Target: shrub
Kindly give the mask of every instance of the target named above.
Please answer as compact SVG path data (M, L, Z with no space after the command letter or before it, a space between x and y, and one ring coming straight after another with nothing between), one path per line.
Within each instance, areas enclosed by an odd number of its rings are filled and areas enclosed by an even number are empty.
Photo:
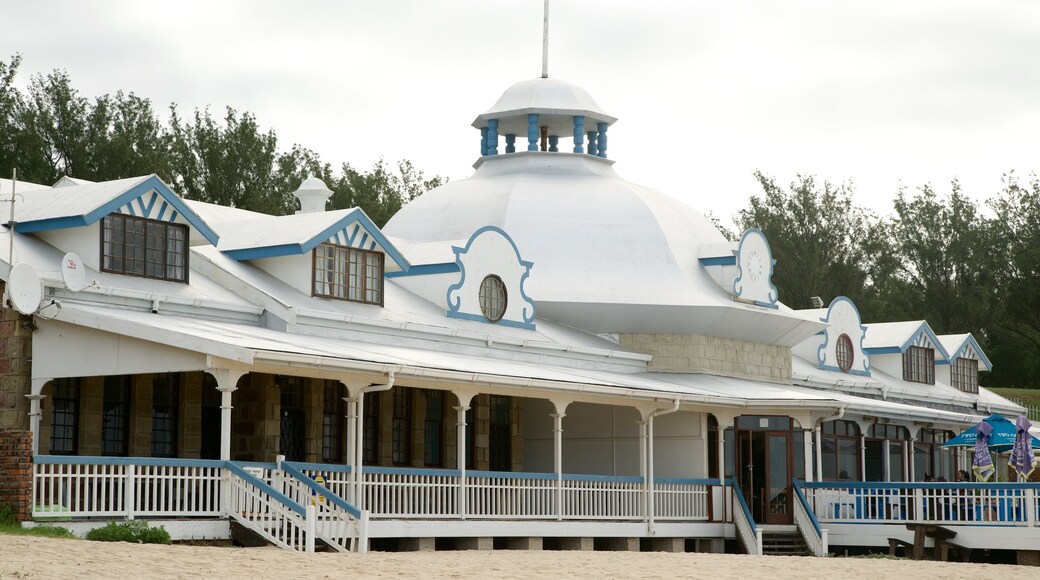
M13 507L7 504L2 504L0 507L0 525L12 525L17 524L17 519Z
M146 521L135 520L123 523L117 523L111 520L106 526L91 530L87 535L88 540L98 541L161 544L171 544L170 536L163 526L155 527L149 527Z

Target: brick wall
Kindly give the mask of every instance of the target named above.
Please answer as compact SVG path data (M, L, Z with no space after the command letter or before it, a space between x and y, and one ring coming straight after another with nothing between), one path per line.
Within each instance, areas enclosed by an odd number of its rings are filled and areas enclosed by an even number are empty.
M28 520L30 511L32 474L31 470L32 436L28 430L16 429L0 429L0 505L8 505L12 506L19 521Z
M662 334L620 334L620 344L625 347L654 357L648 366L650 372L695 373L706 373L786 384L791 384L791 353L789 347L731 339L698 335Z

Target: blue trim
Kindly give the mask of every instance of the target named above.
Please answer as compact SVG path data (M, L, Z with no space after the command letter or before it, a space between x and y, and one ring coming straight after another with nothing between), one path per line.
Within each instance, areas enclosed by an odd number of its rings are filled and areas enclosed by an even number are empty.
M794 479L793 484L797 499L800 503L802 507L808 515L810 520L817 535L817 537L822 537L822 529L813 509L810 506L802 490L803 481L796 479Z
M599 133L597 142L598 144L598 151L597 156L601 158L607 158L607 135L608 123L601 122L596 125Z
M713 479L699 479L677 478L654 478L653 483L691 485L717 485L719 480Z
M777 288L772 282L772 277L774 273L776 260L773 257L770 245L768 239L760 228L749 228L744 231L738 244L735 256L735 260L738 270L733 282L733 293L736 297L740 297L743 292L742 280L743 274L739 259L746 239L752 234L756 234L760 235L765 244L768 255L770 269L767 278L770 290L766 294L772 299L767 304L757 300L753 302L760 306L772 306L778 308L777 304L779 296ZM738 285L742 286L738 290Z
M352 470L352 466L339 464L328 464L304 462L291 462L287 461L282 463L285 465L290 465L295 468L301 470L315 470L340 473L350 473Z
M534 321L536 315L535 302L526 294L525 285L534 262L523 260L516 244L504 230L496 226L489 225L480 228L471 235L464 247L452 246L456 258L455 262L461 274L460 279L455 283L449 286L446 292L446 302L448 306L447 317L457 318L524 329L535 329ZM526 269L519 281L520 296L524 302L522 310L522 321L513 321L502 319L493 323L483 316L479 315L460 313L461 303L461 298L457 296L452 300L452 294L459 291L463 286L466 280L466 274L465 265L462 260L462 255L467 254L477 237L487 232L498 233L510 244L518 263ZM528 304L531 309L528 314Z
M460 272L460 266L456 263L442 263L440 264L429 264L413 266L407 271L388 272L383 275L386 277L391 278L427 275L431 275L449 273L456 273Z
M843 481L839 482L803 482L804 487L812 489L880 490L931 489L935 490L948 489L989 490L1010 491L1026 489L1040 490L1040 483L1019 483L1015 482L987 483L931 482L927 483L921 482L852 482Z
M757 529L753 516L744 497L735 476L730 480L730 484L733 488L734 494L739 500L739 504L744 514L747 521L749 522L752 533L756 533Z
M498 155L498 137L499 119L489 119L488 122L487 155L492 156Z
M911 346L915 346L913 343L916 338L918 338L923 331L932 342L936 351L942 355L943 359L948 360L950 355L946 352L934 331L930 327L926 321L922 321L921 325L914 332L901 347L901 352L903 352Z
M856 376L871 376L871 367L869 355L863 345L868 328L862 322L862 318L857 306L850 298L842 295L834 298L828 306L826 317L821 318L821 322L829 323L823 331L824 341L817 350L818 369L829 370ZM838 367L823 364L824 357L822 352L830 346L830 320L835 306L842 302L847 302L856 314L857 324L860 330L859 343L859 350L866 360L865 370L852 369L846 372Z
M481 157L486 156L488 147L488 127L480 127L481 138L480 153Z
M265 482L254 476L232 461L226 461L226 468L233 473L261 490L274 499L288 508L302 516L305 516L305 510L303 506L291 499Z
M864 348L864 352L870 355L897 354L901 353L903 351L898 347L868 347Z
M219 468L224 466L224 462L219 460L206 460L171 458L120 457L45 455L34 455L33 463L42 465L61 464L90 465L130 465L153 466L200 467Z
M706 267L713 266L732 266L736 265L736 255L731 256L700 258L699 261L701 265Z
M584 116L579 115L577 116L573 116L573 141L574 139L573 153L584 153L583 143L584 133Z
M360 226L348 240L347 246L351 245L359 232L363 231L361 246L369 235L394 262L405 271L409 270L411 265L383 235L378 228L361 208L354 209L325 229L303 242L262 247L227 250L221 252L234 260L248 260L293 255L301 255L309 252L322 243L330 239L356 221Z
M480 471L475 470L466 472L468 477L492 477L508 479L548 480L554 480L557 478L556 474L550 473L511 472L491 471Z
M947 357L950 359L962 358L964 354L962 354L967 346L972 346L976 352L980 357L980 362L984 363L987 371L992 370L992 365L990 361L973 335L969 333L967 339L952 353Z
M838 373L856 376L861 376L870 377L871 373L868 371L863 371L856 369L845 371L841 370L839 367L828 365L819 364L818 367L821 370L833 371Z
M644 478L640 476L621 476L599 475L573 474L562 474L562 480L567 481L595 481L610 482L633 483L643 483Z
M308 487L317 494L322 496L354 517L359 519L363 516L361 510L351 504L342 498L325 486L319 484L314 480L301 472L296 468L287 462L282 462L282 470Z
M362 473L387 474L414 475L456 477L461 476L461 470L443 469L407 468L379 467L374 466L362 466Z
M535 113L532 113L527 115L528 121L528 151L538 151L539 126L538 128L539 115Z

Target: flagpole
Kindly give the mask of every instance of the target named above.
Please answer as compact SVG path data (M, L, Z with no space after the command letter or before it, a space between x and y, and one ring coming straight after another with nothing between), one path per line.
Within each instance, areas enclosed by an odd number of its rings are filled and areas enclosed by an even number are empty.
M548 42L549 26L548 22L549 12L549 0L544 0L543 32L543 43L542 66L541 78L548 78Z

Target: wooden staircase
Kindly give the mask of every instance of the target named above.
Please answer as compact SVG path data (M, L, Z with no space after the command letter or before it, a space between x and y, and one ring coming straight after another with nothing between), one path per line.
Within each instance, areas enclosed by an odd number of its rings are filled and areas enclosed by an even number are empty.
M798 530L771 530L763 529L762 540L763 555L780 556L811 556L812 554L804 539Z

